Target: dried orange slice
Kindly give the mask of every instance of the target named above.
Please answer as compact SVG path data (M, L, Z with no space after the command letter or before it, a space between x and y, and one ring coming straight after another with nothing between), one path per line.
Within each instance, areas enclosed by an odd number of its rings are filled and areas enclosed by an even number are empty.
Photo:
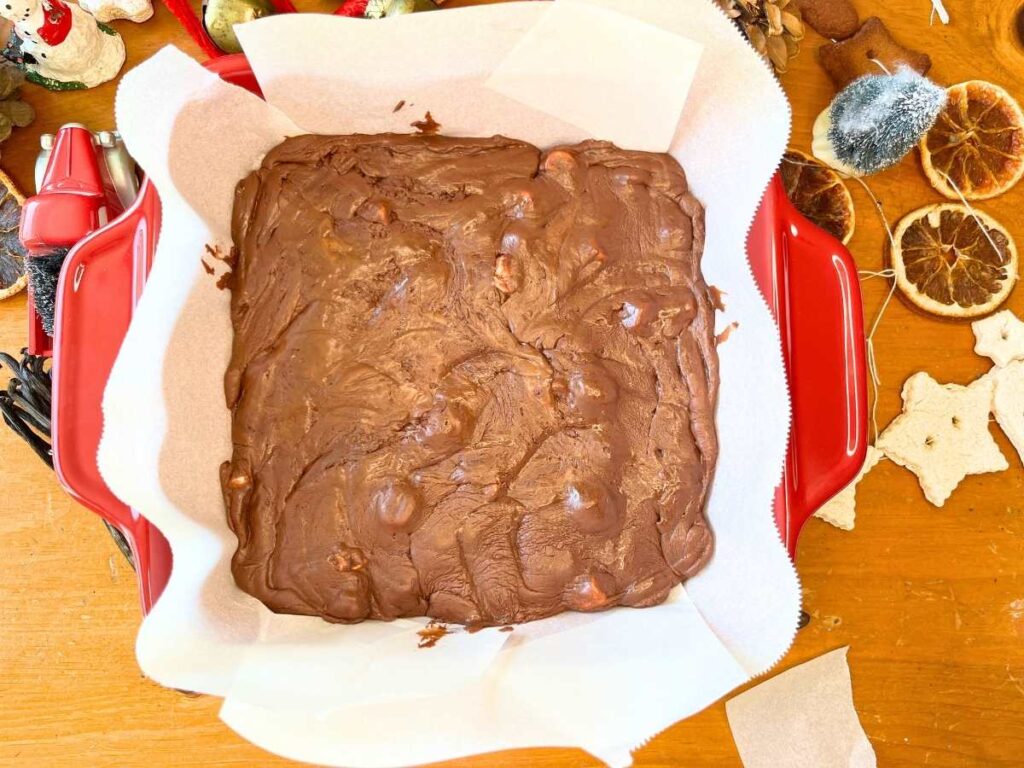
M19 226L22 206L24 198L11 179L0 170L0 299L4 299L19 293L27 284L25 269L25 260L26 252L19 238Z
M894 234L895 247L891 257L897 285L914 305L932 314L955 318L973 318L991 313L1005 301L1017 280L1018 254L1012 238L1005 228L989 216L958 203L944 203L926 206L907 215L900 221Z
M1024 174L1024 112L1011 95L1000 86L974 79L948 88L949 101L932 128L921 140L920 149L925 172L933 186L946 197L959 200L958 190L967 199L986 199L998 195L1012 187Z
M846 244L853 235L855 224L855 215L852 197L838 173L818 160L799 151L790 149L785 153L780 170L787 196L802 215Z

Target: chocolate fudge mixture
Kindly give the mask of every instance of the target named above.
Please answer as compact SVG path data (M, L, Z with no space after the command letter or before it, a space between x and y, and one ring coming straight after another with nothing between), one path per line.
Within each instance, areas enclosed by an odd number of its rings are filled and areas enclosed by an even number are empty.
M277 612L317 615L338 623L421 615L479 626L528 621L565 611L654 605L707 562L713 543L703 510L717 455L714 410L717 386L712 303L700 270L704 217L677 162L665 155L625 151L598 141L544 151L516 140L382 135L292 138L279 145L237 189L233 221L237 260L232 280L233 355L226 376L226 399L233 412L233 456L221 469L230 526L239 538L232 569L239 586Z

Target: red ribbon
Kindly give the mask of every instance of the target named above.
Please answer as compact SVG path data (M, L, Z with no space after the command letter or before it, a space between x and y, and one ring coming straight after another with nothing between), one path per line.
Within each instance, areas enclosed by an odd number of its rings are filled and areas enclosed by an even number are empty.
M336 15L351 17L362 17L365 13L368 4L368 0L344 0L343 4L333 13Z
M193 10L188 0L163 0L164 5L168 8L189 35L209 58L214 58L224 55L222 51L213 43L199 19Z
M211 40L198 16L193 9L189 0L163 0L164 5L168 8L189 35L209 58L215 58L225 54ZM363 17L369 0L344 0L334 14L349 17ZM297 12L292 0L271 0L278 13L290 13ZM57 42L62 41L70 28L70 14L66 14L66 28ZM60 0L43 0L60 6L66 12L67 6ZM43 29L39 33L47 43L54 44L44 36Z

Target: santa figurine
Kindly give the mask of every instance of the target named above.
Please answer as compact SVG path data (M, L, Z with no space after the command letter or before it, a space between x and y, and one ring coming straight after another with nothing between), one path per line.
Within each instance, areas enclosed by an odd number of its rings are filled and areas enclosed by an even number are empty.
M25 69L27 80L55 90L90 88L115 78L125 60L125 48L122 39L112 28L100 22L77 5L57 0L0 0L0 16L13 22L13 30L3 55Z

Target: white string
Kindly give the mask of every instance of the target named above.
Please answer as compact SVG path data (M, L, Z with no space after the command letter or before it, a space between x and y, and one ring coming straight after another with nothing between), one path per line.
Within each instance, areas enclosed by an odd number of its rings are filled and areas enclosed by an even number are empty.
M848 177L854 180L862 186L872 201L888 236L890 243L894 250L896 249L896 244L892 230L881 203L870 188L862 178L858 176Z
M964 205L981 230L983 234L998 256L1003 256L1003 251L999 248L990 235L988 226L982 221L956 184L947 173L939 171L953 190L955 191L963 205Z
M879 392L882 382L879 374L874 342L874 338L882 318L892 300L896 290L895 270L890 268L876 272L858 272L863 275L867 273L867 277L880 277L893 278L889 291L876 314L870 329L866 337L866 352L868 371L872 382L873 394L873 400L871 408L871 419L874 438L873 442L877 442L879 433L877 419ZM893 232L881 203L863 179L859 177L850 177L859 183L865 190L872 201L887 234L892 249L892 253L896 253L897 247Z
M891 72L882 62L875 58L870 58L868 59L882 69L885 74L889 75L893 74Z
M879 392L882 383L879 375L874 342L874 338L882 318L891 302L897 287L895 269L889 268L878 271L859 270L858 274L864 279L879 277L892 279L891 287L876 315L866 338L866 347L868 371L873 385L873 401L871 409L872 428L875 442L878 438L877 411ZM989 233L988 227L980 218L952 179L946 174L940 171L948 183L954 190L997 254L1002 254L1002 250L996 244ZM898 249L893 232L880 202L862 178L858 177L850 177L859 183L865 190L872 201L888 236L893 255Z
M939 19L944 25L948 25L950 22L950 17L948 12L944 6L943 0L931 0L932 9L930 15L930 25L934 24L935 15L938 15Z
M784 157L783 162L789 164L812 168L820 168L820 165L818 163L806 162L802 160L795 159Z
M879 397L879 391L882 385L882 381L879 374L874 339L875 334L880 322L895 294L897 283L893 279L889 291L876 315L872 328L866 338L866 347L868 371L873 383L873 400L871 408L871 417L874 441L877 442L879 432L877 420L877 412Z

